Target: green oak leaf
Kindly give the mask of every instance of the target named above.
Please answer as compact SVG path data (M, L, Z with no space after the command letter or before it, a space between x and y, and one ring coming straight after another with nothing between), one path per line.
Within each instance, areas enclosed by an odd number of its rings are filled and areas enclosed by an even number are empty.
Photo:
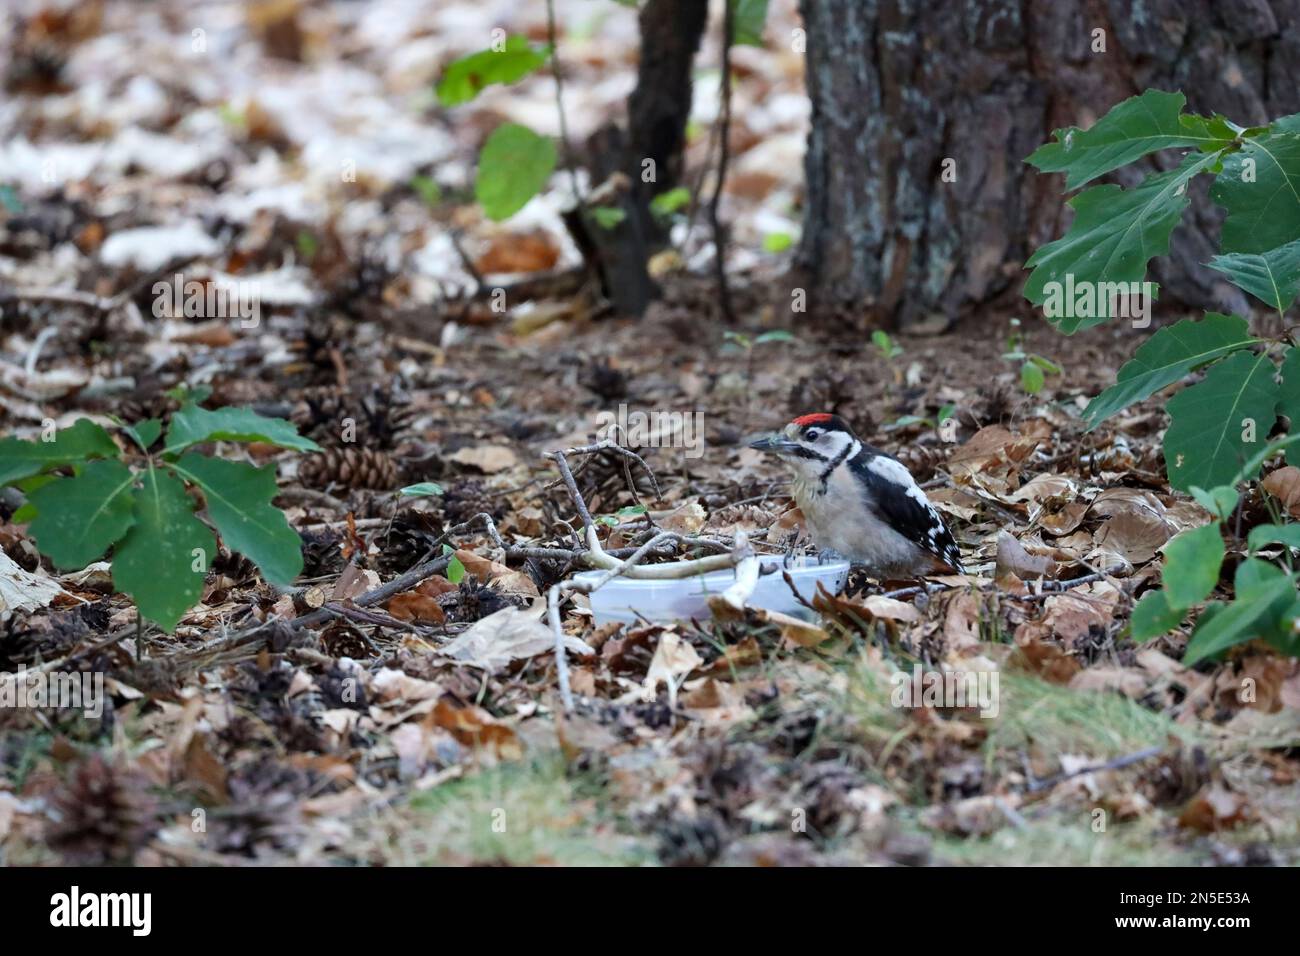
M512 35L507 37L501 50L487 49L470 54L455 61L447 67L436 87L437 96L443 106L453 106L472 100L488 85L514 83L543 65L549 56L549 48L535 49L524 36Z
M1236 285L1280 312L1285 312L1300 294L1300 238L1293 242L1259 254L1231 253L1213 257L1207 266L1224 274Z
M762 31L766 20L769 2L765 0L728 0L733 9L732 20L732 40L734 44L763 47Z
M162 424L159 419L149 419L137 423L133 426L123 425L124 429L144 452L157 440L161 432Z
M1164 547L1165 560L1162 577L1168 606L1172 609L1184 610L1205 599L1213 590L1218 581L1220 571L1225 555L1225 547L1218 523L1212 523L1182 532L1170 540Z
M794 242L794 238L789 233L783 232L773 232L765 234L762 240L762 247L765 252L776 254L783 252L791 248Z
M1184 654L1183 663L1188 666L1215 655L1235 645L1273 631L1284 613L1294 604L1296 592L1294 577L1266 562L1251 558L1238 565L1235 600L1212 615L1202 614Z
M1175 147L1192 147L1217 150L1230 146L1236 136L1221 123L1215 124L1199 116L1181 114L1186 99L1182 93L1150 90L1118 104L1086 131L1073 127L1054 130L1055 142L1044 144L1025 160L1044 173L1063 171L1067 173L1066 190L1073 190L1102 175L1158 150Z
M1291 657L1300 657L1300 594L1280 612L1272 627L1262 634L1263 640L1284 654Z
M417 497L424 496L441 496L444 492L443 487L435 482L422 482L401 488L398 493L403 496Z
M1226 521L1236 510L1240 497L1234 486L1224 485L1205 490L1197 486L1190 486L1189 492L1198 504L1213 515L1220 522Z
M74 477L58 478L43 484L29 494L29 503L37 510L30 531L41 551L58 567L64 569L80 569L101 558L110 546L120 539L134 522L132 497L130 491L134 476L127 467L115 459L91 461Z
M1135 605L1130 618L1131 633L1134 640L1143 641L1160 636L1177 627L1185 615L1186 611L1170 608L1165 591L1153 590L1147 592Z
M180 404L190 403L201 404L211 396L212 388L208 385L203 384L192 387L183 382L165 391L165 395Z
M1068 201L1077 214L1065 236L1039 247L1024 265L1033 270L1025 284L1024 295L1032 304L1047 305L1048 319L1065 335L1100 324L1112 317L1112 292L1127 291L1129 284L1143 281L1150 258L1167 253L1171 234L1189 203L1185 187L1197 174L1213 170L1219 162L1217 154L1190 153L1177 169L1147 177L1138 187L1126 190L1114 185L1094 186ZM1073 303L1062 302L1061 289L1067 289L1070 276L1076 288L1090 287L1095 293L1091 315L1073 315ZM1126 283L1117 289L1114 283Z
M1025 362L1021 368L1021 387L1027 394L1036 395L1041 391L1045 383L1044 371L1033 362Z
M260 468L247 463L229 461L190 452L172 466L177 474L203 490L209 516L228 548L243 555L256 564L269 583L288 586L302 570L301 538L290 526L284 514L270 503L278 491L273 463Z
M1274 379L1276 368L1266 354L1239 350L1212 367L1201 382L1184 389L1168 401L1167 408L1171 421L1164 438L1164 453L1169 481L1174 488L1184 491L1195 485L1205 488L1231 483L1256 446L1264 444L1276 418L1280 390ZM1247 437L1255 437L1255 444L1247 441Z
M1253 552L1273 544L1282 544L1289 548L1300 548L1300 523L1283 525L1269 524L1256 526L1249 531L1247 539L1248 549Z
M590 212L592 217L600 228L610 230L617 228L626 218L626 213L622 208L614 206L591 207Z
M155 622L170 633L180 619L201 597L205 575L216 552L214 535L194 514L194 504L181 481L169 472L151 466L142 476L142 486L133 491L135 524L116 548L112 565L113 587L132 597L141 615Z
M1178 381L1190 372L1233 351L1246 347L1258 341L1250 335L1246 319L1233 315L1207 313L1203 320L1185 319L1159 330L1136 351L1133 358L1121 367L1115 383L1090 401L1082 415L1091 431L1108 417Z
M0 485L37 474L48 468L94 458L117 458L119 450L108 433L102 427L87 419L78 419L71 427L55 431L52 441L26 441L15 438L0 439Z
M1244 140L1239 150L1226 156L1210 193L1212 200L1228 210L1221 232L1221 248L1228 253L1264 253L1300 239L1300 135L1296 132L1270 134Z
M31 502L31 493L46 484L60 479L59 475L52 473L45 473L16 481L12 484L23 492L28 499L12 516L11 520L13 524L28 524L36 517L36 508Z
M682 210L690 204L691 194L688 188L679 186L665 191L655 196L650 202L650 208L655 215L662 218L667 217Z
M264 443L301 451L319 451L320 447L313 441L298 434L296 426L283 419L264 417L247 407L227 407L212 411L187 402L173 416L167 434L164 453L170 455L178 454L194 444L222 440Z
M552 140L518 124L504 123L489 136L480 153L474 193L488 217L496 221L504 220L524 207L546 184L556 164L556 148Z
M1285 575L1282 569L1268 561L1251 557L1241 562L1237 567L1234 577L1235 598L1239 600L1253 600L1265 591L1267 587Z

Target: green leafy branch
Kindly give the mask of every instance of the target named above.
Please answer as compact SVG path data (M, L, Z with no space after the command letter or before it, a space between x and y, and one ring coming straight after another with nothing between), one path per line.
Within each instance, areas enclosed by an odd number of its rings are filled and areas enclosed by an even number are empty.
M1295 589L1298 575L1292 564L1290 549L1300 547L1300 524L1266 524L1251 528L1246 543L1248 556L1238 564L1234 574L1234 601L1208 601L1200 611L1183 659L1188 666L1221 654L1230 647L1259 638L1287 655L1300 655L1300 635L1295 626L1300 617L1300 596ZM1194 489L1195 498L1219 520L1175 535L1164 547L1163 588L1147 592L1134 608L1131 623L1132 636L1138 640L1150 640L1178 626L1194 607L1206 601L1218 584L1227 550L1223 534L1226 522L1238 506L1238 494L1230 485L1209 490ZM1267 555L1281 544L1281 566Z
M474 193L487 216L495 221L507 219L524 207L546 184L557 163L557 150L554 141L521 124L503 123L491 133L480 151ZM549 60L553 51L548 47L534 47L524 36L510 35L499 45L470 54L451 63L444 71L436 87L437 98L444 107L451 107L471 101L488 86L513 84L534 72Z
M1223 253L1206 264L1284 317L1300 293L1300 113L1265 126L1242 128L1221 116L1205 117L1183 113L1184 95L1152 90L1120 103L1090 129L1064 128L1026 160L1044 172L1065 172L1067 190L1076 188L1157 150L1188 148L1176 169L1150 175L1131 190L1112 185L1093 186L1069 201L1077 214L1066 235L1039 248L1029 259L1025 296L1037 306L1059 301L1062 287L1086 293L1085 307L1047 315L1066 334L1116 318L1123 292L1145 279L1149 260L1168 251L1169 237L1189 204L1187 186L1196 175L1213 175L1212 198L1227 211L1222 236ZM1300 362L1289 342L1272 342L1252 335L1242 317L1210 313L1200 320L1187 319L1155 333L1120 370L1115 384L1093 399L1082 414L1089 428L1198 370L1205 378L1181 392L1168 403L1171 424L1164 441L1167 474L1173 488L1220 486L1237 471L1255 443L1266 440L1280 414L1294 420L1300 407Z
M491 133L480 151L474 192L486 215L494 221L505 220L519 211L545 186L557 164L557 149L553 140L517 123L503 123ZM459 58L445 68L435 88L440 105L450 108L472 101L488 86L515 84L554 59L555 51L551 45L536 47L525 36L507 35L490 47ZM733 44L763 46L762 33L767 14L768 0L730 0ZM690 203L690 192L681 188L666 191L651 202L654 215L667 218ZM600 228L613 229L622 221L620 210L601 206L593 218Z
M1151 90L1116 105L1090 129L1064 128L1026 160L1042 172L1065 172L1068 192L1159 150L1184 149L1176 168L1148 175L1136 187L1090 186L1069 200L1075 218L1064 236L1039 248L1027 262L1026 299L1043 308L1049 320L1066 335L1132 313L1132 295L1151 295L1152 284L1143 285L1151 258L1168 252L1171 235L1189 205L1188 186L1197 176L1212 176L1211 199L1225 210L1220 253L1205 264L1276 313L1285 331L1286 313L1300 295L1300 114L1280 118L1265 126L1242 127L1220 115L1208 117L1185 113L1183 94ZM1274 340L1253 334L1245 318L1212 312L1199 319L1185 319L1154 333L1121 368L1114 384L1092 399L1082 415L1089 429L1196 372L1203 377L1171 397L1163 449L1170 486L1191 493L1218 521L1180 534L1165 546L1164 589L1147 593L1133 610L1132 629L1136 638L1151 638L1179 625L1217 586L1226 552L1221 527L1238 505L1238 486L1257 477L1266 459L1282 451L1292 463L1294 436L1269 444L1268 439L1283 418L1293 427L1300 419L1300 352L1287 332ZM1293 629L1300 612L1290 548L1300 546L1300 525L1272 523L1248 531L1248 556L1235 568L1233 602L1210 602L1200 611L1184 660L1192 664L1256 636L1293 655L1300 649ZM1280 564L1259 554L1281 544Z
M200 598L205 576L217 551L213 527L229 548L248 557L271 584L288 585L302 570L301 541L272 501L277 492L274 465L262 466L210 457L192 449L212 441L258 442L299 451L319 450L288 421L263 417L246 408L202 409L189 397L172 417L164 437L162 422L155 418L122 427L140 453L126 456L106 430L85 418L41 441L0 439L0 485L13 484L26 494L26 503L15 513L14 520L30 522L29 531L41 552L59 569L78 569L103 558L111 549L113 587L133 598L141 614L169 631ZM207 523L200 519L191 490L201 492Z
M1064 372L1059 364L1039 354L1027 352L1024 347L1019 319L1011 319L1012 330L1008 338L1007 351L1003 353L1003 359L1015 363L1020 363L1020 381L1022 390L1029 395L1037 395L1045 385L1045 375L1059 376Z

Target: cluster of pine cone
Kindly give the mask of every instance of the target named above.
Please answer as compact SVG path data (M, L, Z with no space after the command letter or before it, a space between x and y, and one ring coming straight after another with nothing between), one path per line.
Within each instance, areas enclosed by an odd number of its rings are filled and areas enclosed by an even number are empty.
M306 388L291 417L301 432L324 446L326 450L305 460L299 469L299 478L305 486L318 489L330 488L392 490L402 479L400 464L391 453L399 434L411 422L407 402L388 389L377 388L368 396L359 399L334 386Z

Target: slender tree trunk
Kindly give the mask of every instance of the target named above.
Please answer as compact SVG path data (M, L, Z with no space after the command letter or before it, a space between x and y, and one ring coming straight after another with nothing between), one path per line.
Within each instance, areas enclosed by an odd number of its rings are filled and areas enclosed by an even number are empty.
M649 235L663 236L649 213L648 202L654 196L679 184L682 171L682 154L693 95L692 68L707 21L708 0L649 0L640 12L641 53L636 87L629 100L628 148L625 160ZM653 164L654 179L647 182L643 176L647 160Z
M1184 91L1194 112L1224 114L1238 123L1259 123L1300 110L1300 0L958 0L938 6L913 0L800 0L807 36L807 83L812 105L804 228L794 278L806 288L811 311L894 326L941 327L1000 298L1015 300L1022 281L1021 263L1036 246L1061 234L1069 219L1062 197L1063 177L1043 177L1022 161L1059 126L1088 126L1116 103L1147 88ZM1211 256L1222 214L1209 202L1202 184L1184 226L1176 231L1169 258L1153 264L1166 298L1198 306L1247 309L1243 296L1200 265ZM1151 158L1139 170L1116 174L1125 186L1170 160Z
M667 235L650 210L651 199L680 183L686 124L691 111L693 62L707 21L707 0L647 0L639 15L641 37L637 84L629 99L627 131L611 125L598 130L589 144L589 160L596 183L606 183L615 172L626 176L619 187L608 190L600 205L620 207L625 216L615 225L595 225L586 217L570 217L570 229L587 256L598 261L606 293L618 313L639 316L658 291L646 270L646 259L665 244Z

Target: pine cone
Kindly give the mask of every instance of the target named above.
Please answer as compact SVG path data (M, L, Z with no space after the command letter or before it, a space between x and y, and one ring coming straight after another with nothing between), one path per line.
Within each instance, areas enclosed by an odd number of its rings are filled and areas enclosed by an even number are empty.
M468 480L456 484L446 489L443 498L444 513L449 524L458 525L467 522L479 513L486 513L492 516L494 522L499 521L505 514L501 499L490 496L479 481Z
M477 621L509 606L511 602L499 592L477 581L474 575L468 573L460 583L453 599L443 605L447 621L470 623Z
M387 388L375 388L365 399L357 400L336 386L317 386L305 389L291 416L301 433L327 446L336 446L343 440L361 442L372 448L391 449L395 445L398 434L409 425L412 415L408 400ZM351 420L351 435L344 435L345 424Z
M400 433L409 426L414 416L408 398L394 389L376 386L359 404L356 419L359 431L370 445L386 449L393 448Z
M288 850L297 845L302 835L301 805L303 798L319 790L323 782L316 775L281 762L270 756L258 756L253 761L233 770L228 783L231 799L223 813L211 819L208 839L215 852L253 856L270 849Z
M51 800L57 819L46 827L46 838L50 847L61 854L67 862L83 865L129 862L137 850L147 843L156 827L154 817L155 805L147 790L147 782L141 774L116 768L96 754L78 764L72 769L64 786Z
M579 376L579 382L598 396L608 402L625 397L628 393L628 377L622 370L612 365L608 357L598 360L593 360L586 365Z
M326 489L332 485L343 488L389 490L397 485L399 478L399 468L393 458L381 450L365 448L347 447L328 449L305 460L299 468L299 479L307 488Z
M302 575L307 578L316 578L340 572L344 564L344 559L339 547L342 535L327 528L316 531L305 531L301 532L304 565Z
M345 347L352 339L352 322L338 315L332 315L327 319L309 321L303 331L303 338L294 348L308 365L312 366L316 379L332 381L336 378L337 370L333 353Z
M334 384L304 388L291 415L292 421L298 426L300 433L307 435L318 441L325 437L325 432L337 439L342 419L347 417L347 399L343 390Z
M429 512L408 510L397 513L381 539L378 560L379 568L385 572L400 574L408 570L436 547L442 536L443 530L435 515Z
M244 584L255 578L259 573L255 564L243 554L222 547L213 561L211 570L214 574L224 576L235 584Z
M395 278L396 272L391 268L382 252L375 249L364 249L341 273L330 285L327 296L327 307L339 310L354 318L369 319L376 308L383 305L383 294L387 285Z
M1012 388L1003 383L996 383L992 387L981 391L982 406L979 410L979 419L984 422L1002 424L1008 422L1013 416L1013 412L1022 399Z

